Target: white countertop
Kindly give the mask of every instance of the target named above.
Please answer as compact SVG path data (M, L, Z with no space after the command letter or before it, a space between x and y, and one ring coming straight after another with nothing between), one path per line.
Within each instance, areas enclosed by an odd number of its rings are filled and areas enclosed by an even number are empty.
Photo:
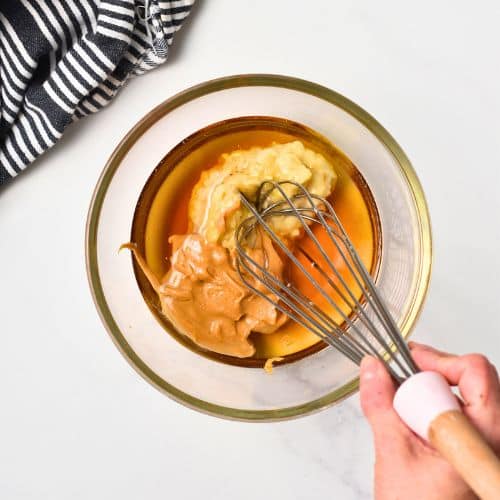
M25 174L0 191L0 332L2 344L0 368L0 498L5 499L213 499L324 499L362 500L371 498L373 452L369 430L360 413L357 396L320 414L280 424L249 424L225 421L196 413L168 399L140 378L115 348L99 320L88 289L84 258L84 233L88 205L99 174L115 145L137 120L158 103L187 86L219 76L238 73L264 72L287 74L315 81L339 91L369 111L393 134L411 158L427 194L433 224L435 259L431 291L414 337L454 352L482 351L500 366L499 285L500 273L500 125L499 4L495 0L476 3L453 1L411 3L388 0L354 2L314 1L267 1L201 0L174 44L171 60L161 68L132 82L108 109L70 129L60 143Z

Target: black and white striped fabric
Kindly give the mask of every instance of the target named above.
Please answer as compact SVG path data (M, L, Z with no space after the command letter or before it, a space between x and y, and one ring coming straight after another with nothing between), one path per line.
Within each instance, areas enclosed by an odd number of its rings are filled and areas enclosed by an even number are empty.
M0 0L0 184L16 176L59 139L69 124L101 109L109 103L129 78L139 75L165 62L173 36L188 15L195 0Z

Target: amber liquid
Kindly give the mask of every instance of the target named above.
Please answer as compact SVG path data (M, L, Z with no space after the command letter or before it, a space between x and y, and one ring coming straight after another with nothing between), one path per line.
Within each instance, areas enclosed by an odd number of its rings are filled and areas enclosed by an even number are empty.
M192 190L203 170L213 167L222 153L258 146L262 147L299 140L308 147L322 154L331 162L338 176L337 186L329 199L366 267L375 277L381 254L380 227L378 215L373 198L362 176L349 159L338 149L317 133L297 123L282 119L267 117L243 117L214 124L195 133L170 151L153 172L143 190L135 211L131 240L136 243L152 271L160 278L168 271L171 249L167 239L174 234L185 234L189 232L188 206ZM324 345L317 336L291 321L272 334L251 334L251 339L257 350L252 358L242 359L207 351L176 331L175 327L162 315L158 297L139 269L135 266L136 277L146 302L167 330L186 346L201 354L223 362L245 366L262 366L266 359L273 357L284 357L284 362L293 361L320 350ZM356 290L352 277L339 257L336 249L327 243L325 238L324 243L331 257L349 286ZM309 284L299 275L292 277L299 288L314 295ZM328 312L338 323L342 323L342 316L330 307ZM347 305L339 301L340 308L347 316L352 312ZM323 238L326 233L320 232L318 237Z

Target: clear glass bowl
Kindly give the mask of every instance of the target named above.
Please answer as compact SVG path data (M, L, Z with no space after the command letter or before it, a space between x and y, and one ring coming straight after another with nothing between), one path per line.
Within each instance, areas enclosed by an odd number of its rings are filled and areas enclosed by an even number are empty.
M357 105L332 90L307 81L277 75L242 75L213 80L188 89L162 103L135 125L118 146L107 163L97 185L90 207L87 225L86 248L88 278L95 303L103 322L120 351L143 377L167 395L192 408L221 417L253 421L279 420L309 414L341 400L358 388L357 366L329 347L303 359L280 367L271 376L261 369L233 366L208 359L186 348L164 330L145 303L136 281L130 256L117 254L118 247L130 238L132 220L139 195L152 171L169 150L196 131L213 123L241 116L275 116L301 123L317 131L342 150L355 164L369 185L378 209L381 224L382 254L377 283L404 336L409 334L422 307L430 278L432 255L429 215L421 186L406 155L388 132L372 117Z

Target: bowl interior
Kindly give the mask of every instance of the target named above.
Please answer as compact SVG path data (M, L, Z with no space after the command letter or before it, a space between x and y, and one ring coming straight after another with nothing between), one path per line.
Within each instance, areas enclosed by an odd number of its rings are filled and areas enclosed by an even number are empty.
M90 283L100 315L116 343L135 368L152 383L184 404L220 416L252 420L277 419L308 413L337 401L356 388L357 367L330 348L276 369L271 376L262 370L219 363L201 356L183 346L158 323L144 301L135 279L130 254L117 254L118 246L129 239L135 207L143 186L154 168L171 148L198 130L215 122L237 117L257 115L281 117L306 125L325 137L345 153L355 164L368 184L377 205L381 225L382 253L377 283L404 336L408 334L415 320L424 298L430 271L430 234L427 211L419 183L405 155L385 130L372 118L351 102L333 92L310 83L283 77L254 76L223 79L190 89L162 104L135 126L113 154L98 184L89 215L87 242L87 257Z

